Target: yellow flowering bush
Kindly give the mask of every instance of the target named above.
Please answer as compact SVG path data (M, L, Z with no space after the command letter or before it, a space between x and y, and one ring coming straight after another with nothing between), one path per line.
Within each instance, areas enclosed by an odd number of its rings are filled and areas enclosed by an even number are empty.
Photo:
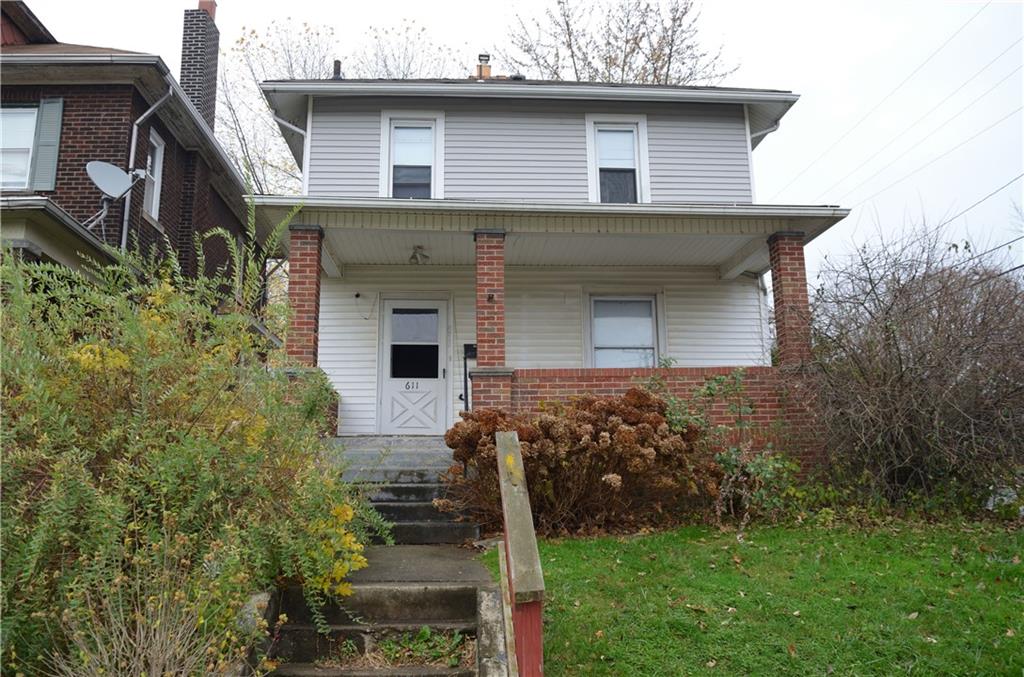
M58 657L79 674L90 674L87 649L106 642L95 630L123 620L146 628L148 609L173 611L175 622L194 625L190 646L204 647L200 675L225 671L244 658L267 626L241 631L238 614L251 595L287 578L301 582L313 607L349 592L345 577L366 565L362 544L385 528L357 488L340 481L340 469L329 463L320 429L331 390L319 371L297 376L267 368L268 360L286 361L242 312L224 312L221 280L184 280L174 268L136 260L100 269L90 278L57 266L24 263L5 255L0 265L2 304L3 412L0 511L3 527L3 673L39 674ZM168 551L174 551L173 576L168 577Z

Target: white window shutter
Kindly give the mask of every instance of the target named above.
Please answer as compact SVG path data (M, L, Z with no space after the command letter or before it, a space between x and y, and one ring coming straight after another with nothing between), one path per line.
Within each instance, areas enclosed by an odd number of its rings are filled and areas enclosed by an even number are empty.
M63 101L60 97L41 99L37 123L31 186L32 190L50 191L55 189L58 157L62 121Z

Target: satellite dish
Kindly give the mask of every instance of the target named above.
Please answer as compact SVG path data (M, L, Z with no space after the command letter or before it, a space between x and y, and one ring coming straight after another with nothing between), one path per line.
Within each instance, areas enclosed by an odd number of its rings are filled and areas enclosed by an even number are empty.
M133 182L129 174L113 164L101 161L89 161L86 166L87 174L100 191L106 196L113 199L118 199L130 190Z

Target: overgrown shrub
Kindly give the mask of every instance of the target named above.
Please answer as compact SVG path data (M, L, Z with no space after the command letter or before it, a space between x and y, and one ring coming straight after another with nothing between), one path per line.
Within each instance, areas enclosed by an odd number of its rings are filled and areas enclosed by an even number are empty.
M1005 258L944 245L942 233L930 232L897 242L882 238L858 250L852 258L826 263L814 298L813 317L817 412L826 432L834 483L863 490L863 499L877 499L888 503L976 509L997 489L1024 487L1024 281Z
M666 420L666 402L646 389L634 387L620 397L599 398L590 396L573 399L562 407L533 416L511 414L488 408L467 413L446 434L446 443L453 449L456 463L448 477L450 506L465 511L487 528L500 528L501 518L494 432L515 429L520 439L535 525L539 533L550 534L632 529L670 523L687 511L706 511L717 492L720 471L702 437L705 431L693 425L673 431Z
M236 627L239 609L249 596L285 576L302 581L312 607L349 591L346 574L365 565L361 544L383 524L353 488L341 482L338 469L325 462L324 443L317 432L323 413L324 381L268 369L262 359L274 349L253 329L249 315L226 308L217 292L225 285L216 280L187 281L173 268L133 261L96 270L93 279L57 266L23 263L8 254L3 257L2 388L3 670L37 675L55 653L63 665L90 664L86 647L104 650L106 636L125 624L141 633L135 642L154 640L142 630L156 618L135 617L140 596L115 592L134 589L140 579L166 577L166 561L157 555L172 547L185 582L170 594L181 604L158 617L195 621L195 632L181 638L208 652L198 673L218 672L244 656L252 639Z

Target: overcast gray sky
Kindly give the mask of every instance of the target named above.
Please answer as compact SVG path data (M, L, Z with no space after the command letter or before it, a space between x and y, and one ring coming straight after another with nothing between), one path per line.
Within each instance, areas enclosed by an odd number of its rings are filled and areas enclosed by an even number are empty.
M706 44L722 44L726 58L740 67L723 85L791 89L803 97L755 152L756 201L796 204L838 204L855 209L851 216L809 246L808 261L812 277L825 253L836 256L882 231L895 233L923 220L933 225L959 213L1024 171L1022 131L1024 4L1015 0L944 1L940 0L703 0L701 27ZM282 17L335 27L340 57L363 39L367 25L389 26L406 17L426 28L433 38L463 52L468 74L477 53L502 43L515 14L538 15L550 0L514 0L510 2L394 0L319 2L308 0L220 0L217 12L223 47L238 36L243 26L258 27ZM174 72L179 71L182 10L196 6L195 1L149 1L142 12L138 0L30 0L30 6L60 41L159 53ZM1020 179L951 223L957 236L971 238L979 246L993 246L1024 233L1013 207L1024 203ZM1023 241L1010 254L1015 262L1024 262Z

